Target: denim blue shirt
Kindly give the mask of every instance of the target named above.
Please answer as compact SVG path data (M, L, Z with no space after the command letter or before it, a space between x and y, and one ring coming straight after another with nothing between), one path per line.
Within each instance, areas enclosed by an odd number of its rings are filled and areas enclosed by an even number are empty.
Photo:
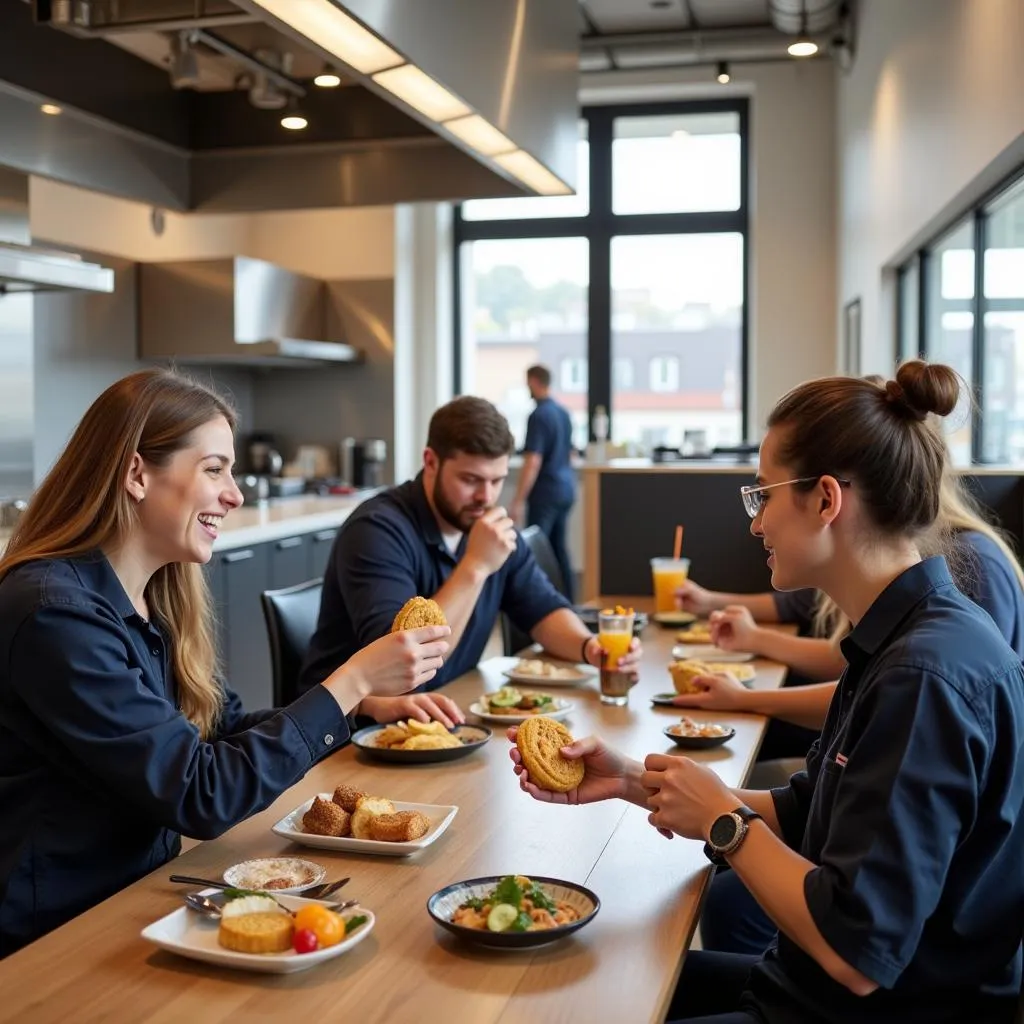
M541 454L542 462L538 475L527 500L532 503L563 507L571 507L575 494L575 475L571 465L572 441L572 423L568 412L550 398L543 398L538 401L528 420L524 452Z
M881 986L870 997L857 997L834 981L784 933L751 973L750 988L768 1021L915 1022L1011 1019L1021 979L1020 945L1024 920L1024 755L1024 668L987 613L955 589L944 559L933 557L907 570L886 588L841 645L848 664L833 699L821 737L808 756L807 769L772 794L785 841L815 865L803 886L811 916L825 940L845 961Z
M179 709L167 640L159 627L138 615L107 560L101 554L31 562L12 570L0 583L0 955L6 955L92 906L178 855L181 834L207 840L266 807L348 737L346 719L330 694L318 687L284 710L245 714L237 696L228 689L216 736L206 743Z
M334 543L325 574L318 625L300 678L300 691L317 684L362 647L388 633L397 611L413 596L431 597L440 589L464 554L468 535L464 535L454 555L446 546L425 494L421 475L366 502L345 522ZM507 612L518 627L527 633L552 611L569 606L539 567L527 545L519 539L516 549L499 570L487 578L458 645L446 657L444 667L423 689L436 689L477 665L501 610Z

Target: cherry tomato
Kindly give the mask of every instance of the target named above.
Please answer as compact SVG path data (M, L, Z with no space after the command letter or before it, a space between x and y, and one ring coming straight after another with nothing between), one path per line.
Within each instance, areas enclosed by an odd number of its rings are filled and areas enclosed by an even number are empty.
M326 948L337 944L344 938L345 930L343 919L337 914L318 904L310 904L299 909L296 914L295 923L296 930L307 929L312 930L317 939L320 948Z
M319 944L317 936L315 932L308 928L302 928L295 931L293 939L293 947L296 953L309 953L315 951L319 948Z

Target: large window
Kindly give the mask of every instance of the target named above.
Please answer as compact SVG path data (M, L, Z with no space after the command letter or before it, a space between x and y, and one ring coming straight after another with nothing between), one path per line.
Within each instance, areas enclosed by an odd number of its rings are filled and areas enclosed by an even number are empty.
M958 371L971 388L958 409L944 421L954 462L1017 463L1024 461L1024 174L998 190L898 270L898 357L905 358L921 351L928 360L946 362Z
M520 444L531 405L525 382L525 368L539 362L551 369L555 396L573 415L578 448L587 444L591 414L600 405L610 413L612 441L630 447L681 446L684 430L704 430L711 444L733 444L745 437L746 323L746 102L741 100L584 109L578 150L580 185L578 196L470 201L461 206L456 222L459 316L455 390L488 396L505 413Z

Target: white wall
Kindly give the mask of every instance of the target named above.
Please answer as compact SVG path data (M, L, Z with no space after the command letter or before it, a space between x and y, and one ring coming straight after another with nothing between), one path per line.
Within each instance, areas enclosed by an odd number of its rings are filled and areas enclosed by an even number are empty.
M850 73L840 76L838 92L840 167L840 305L859 296L862 302L863 370L876 373L891 370L895 356L895 317L893 277L890 268L941 229L1024 160L1024 2L1012 0L860 0L855 62Z
M711 68L586 74L582 78L581 98L584 104L707 98L740 95L750 96L752 282L750 311L750 375L748 396L751 434L758 436L768 411L785 390L808 378L837 371L836 285L835 66L828 60L733 66L733 82L724 88L711 81Z

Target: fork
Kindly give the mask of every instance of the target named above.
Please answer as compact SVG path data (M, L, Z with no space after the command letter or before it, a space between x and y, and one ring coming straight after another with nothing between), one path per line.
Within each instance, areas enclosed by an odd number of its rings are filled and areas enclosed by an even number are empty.
M334 882L320 884L309 888L299 894L302 898L319 899L332 895L349 882L350 878L346 877ZM169 878L170 882L203 885L210 888L216 888L222 890L235 887L229 885L223 881L216 881L195 876L172 874Z

